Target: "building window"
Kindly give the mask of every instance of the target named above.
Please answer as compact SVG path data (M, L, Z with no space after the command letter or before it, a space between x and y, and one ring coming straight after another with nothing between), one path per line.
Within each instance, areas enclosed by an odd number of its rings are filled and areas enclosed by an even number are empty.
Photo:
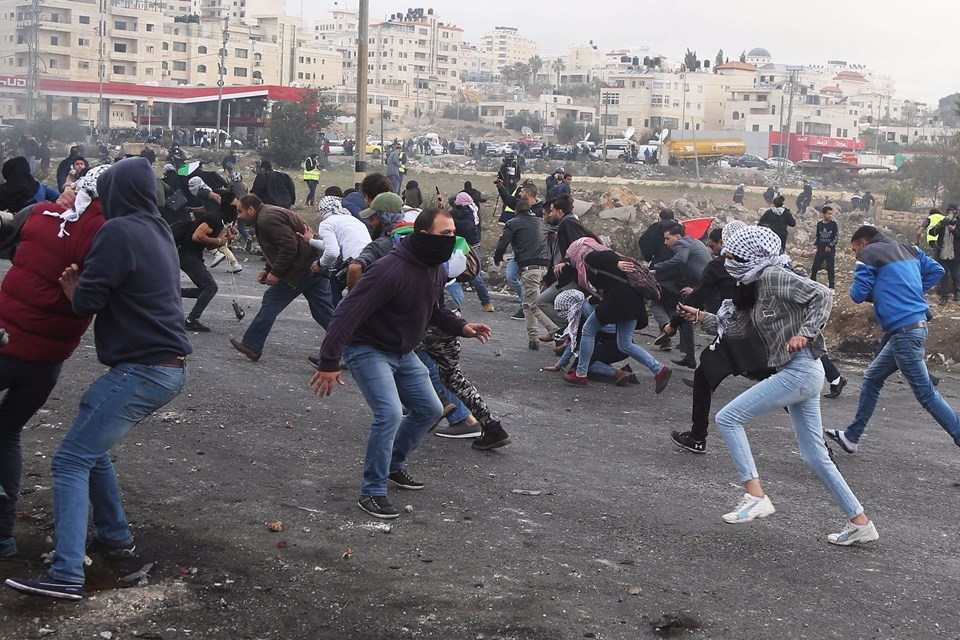
M127 23L124 21L115 21L115 29L118 30L127 30Z
M169 49L169 43L167 42L163 42L162 45L162 50L164 51L168 51Z
M206 73L207 71L207 66L205 65L198 65L197 68L197 72L200 73Z
M187 48L186 47L186 43L184 42L174 42L173 45L173 50L176 52L186 52Z
M91 20L90 16L85 16L81 15L80 17L79 15L79 23L82 24L91 24Z
M752 131L757 132L759 132L759 126L760 125L756 124L752 126Z
M90 46L90 40L86 38L78 38L78 46Z
M50 59L49 62L48 67L51 68L57 68L58 64L56 59Z
M59 44L59 40L58 36L51 36L50 40L50 44L54 46L60 45Z
M155 25L153 24L147 24L146 27L146 31L149 32L154 32L155 28Z
M235 48L235 57L239 58L240 59L246 59L248 56L248 50L246 49L241 49L237 48L236 50Z
M237 77L247 77L247 69L242 67L235 67L234 69L234 73L233 75Z
M113 69L113 73L117 75L124 75L125 71L125 67L121 65L114 65Z
M155 48L154 45L147 45L146 48L146 53L153 53L155 52Z
M78 61L78 69L82 69L84 70L89 69L90 66L88 61Z
M732 115L732 119L735 121L740 119L740 115L739 112L735 111L734 111Z
M207 54L208 50L206 46L202 45L201 44L198 48L198 54Z
M126 53L127 51L127 44L125 43L114 43L114 51L120 53Z
M186 62L184 61L174 61L173 64L173 70L180 71L186 71Z

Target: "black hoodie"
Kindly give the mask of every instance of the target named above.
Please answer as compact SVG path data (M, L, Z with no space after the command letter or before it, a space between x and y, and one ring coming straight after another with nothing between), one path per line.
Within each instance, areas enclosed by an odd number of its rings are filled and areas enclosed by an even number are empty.
M0 185L0 209L14 213L28 205L38 202L35 198L40 186L36 179L31 175L30 166L26 158L22 156L16 156L3 163L2 174L5 180L4 184Z
M191 353L192 348L186 336L180 290L179 260L170 229L160 216L156 204L157 181L148 160L137 157L122 160L103 173L97 181L98 192L106 221L95 237L73 297L73 311L79 315L95 315L95 341L99 361L109 366L125 363L155 364Z

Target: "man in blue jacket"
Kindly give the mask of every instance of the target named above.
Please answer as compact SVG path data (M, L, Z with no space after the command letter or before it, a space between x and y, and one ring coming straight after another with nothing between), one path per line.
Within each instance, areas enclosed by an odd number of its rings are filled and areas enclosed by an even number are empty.
M418 446L429 428L440 419L442 406L432 385L427 368L413 351L420 342L428 323L451 335L474 337L485 343L491 334L490 328L482 324L465 322L443 305L445 263L451 258L455 244L455 224L448 211L430 207L419 215L414 225L414 232L396 246L393 251L373 264L337 308L321 347L319 368L309 384L319 397L329 396L336 385L343 383L340 371L341 354L346 360L352 376L375 416L367 442L359 507L380 520L397 518L399 514L386 497L388 482L401 489L420 490L425 485L413 479L406 471L407 458ZM405 417L401 412L404 404L411 410Z
M192 350L184 327L179 262L172 234L156 208L156 179L148 160L139 157L121 160L100 176L97 185L106 221L96 235L81 272L74 264L66 269L59 281L76 315L95 316L94 333L98 361L111 368L88 388L81 400L78 414L51 462L56 547L52 564L46 573L35 579L8 578L6 585L22 593L72 600L84 598L84 554L117 557L131 556L136 548L124 511L110 449L138 423L179 395L187 379L185 359ZM96 531L91 543L86 543L90 506Z
M852 236L851 243L857 258L854 280L850 289L851 298L858 304L867 301L874 302L876 315L885 333L881 351L865 372L855 420L844 430L828 429L824 433L849 453L856 453L859 442L875 409L885 380L899 369L919 402L960 447L960 418L935 389L925 365L925 343L928 333L926 317L929 308L924 296L944 275L943 268L919 249L891 240L873 226L862 226Z

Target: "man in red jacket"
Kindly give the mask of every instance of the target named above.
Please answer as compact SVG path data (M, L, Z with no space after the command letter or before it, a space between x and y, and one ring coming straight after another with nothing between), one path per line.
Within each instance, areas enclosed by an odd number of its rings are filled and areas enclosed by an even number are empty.
M21 239L11 267L0 286L0 325L9 335L9 343L0 347L0 391L7 391L0 402L0 557L9 557L17 553L13 532L22 472L21 431L30 418L43 406L56 384L64 361L71 356L92 319L75 315L59 283L60 274L72 263L82 266L96 233L104 222L100 203L95 198L95 177L92 181L82 180L76 185L88 202L84 208L76 204L76 192L68 188L57 202L36 204L21 231Z

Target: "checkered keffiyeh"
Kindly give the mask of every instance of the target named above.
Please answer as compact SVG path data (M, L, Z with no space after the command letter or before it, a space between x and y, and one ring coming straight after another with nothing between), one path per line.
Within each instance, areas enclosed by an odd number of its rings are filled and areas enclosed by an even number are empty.
M780 238L771 229L752 225L735 232L728 242L724 242L724 251L743 260L741 261L729 259L725 260L725 266L730 275L738 281L747 284L754 282L759 276L762 271L768 267L789 264L789 258L784 254L780 254L781 245Z
M568 322L563 334L570 336L571 344L571 350L575 351L577 346L576 339L580 322L581 310L585 297L584 293L577 289L573 289L560 292L555 300L554 305L555 309L559 312L565 314Z
M71 235L66 229L66 225L77 221L93 200L98 198L97 179L112 165L102 164L88 169L85 175L73 183L72 187L76 194L76 197L73 208L69 209L62 213L45 210L44 215L62 218L58 238Z

